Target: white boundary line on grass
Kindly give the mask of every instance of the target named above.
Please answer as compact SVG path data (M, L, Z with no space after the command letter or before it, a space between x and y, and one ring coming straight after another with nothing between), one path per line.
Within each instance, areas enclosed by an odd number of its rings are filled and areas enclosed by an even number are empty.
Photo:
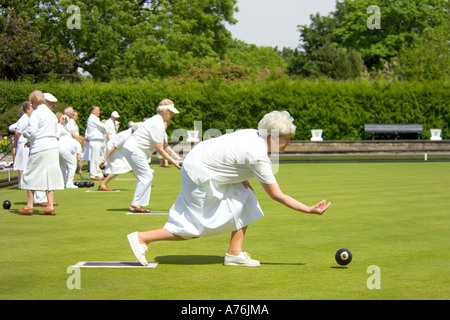
M104 191L102 191L104 190L88 190L84 192L95 193L110 193L121 192L121 190Z
M168 212L161 212L153 211L155 212L146 213L142 213L136 212L138 213L130 212L125 213L128 215L167 215L170 213Z
M78 262L78 263L73 266L73 267L78 268L86 268L109 269L154 269L158 266L158 262L149 262L147 266L143 266L138 262Z

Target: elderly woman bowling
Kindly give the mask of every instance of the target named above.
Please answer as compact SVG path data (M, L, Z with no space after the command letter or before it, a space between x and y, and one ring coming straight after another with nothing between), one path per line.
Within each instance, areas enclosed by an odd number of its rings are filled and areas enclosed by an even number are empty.
M295 133L294 120L287 111L274 111L265 115L258 125L258 130L251 129L241 130L201 142L189 152L183 163L181 171L181 180L182 190L169 212L168 222L160 229L144 232L134 232L127 236L131 248L135 256L142 265L148 264L145 257L149 243L165 240L185 240L215 235L226 232L231 232L231 239L224 260L224 265L254 267L260 266L259 261L252 259L248 253L242 252L242 246L245 234L249 225L263 217L263 213L250 184L248 180L255 178L272 199L295 211L322 215L331 205L324 200L310 207L284 194L281 190L272 171L272 166L268 153L273 152L283 152Z

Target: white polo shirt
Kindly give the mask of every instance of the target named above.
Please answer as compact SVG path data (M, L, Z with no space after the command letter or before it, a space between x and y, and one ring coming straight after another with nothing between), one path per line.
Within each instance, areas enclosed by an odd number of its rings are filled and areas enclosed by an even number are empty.
M107 144L107 148L108 150L114 147L117 149L122 149L123 145L132 134L132 129L130 128L128 129L123 131L115 135L109 140Z
M189 153L183 163L183 167L191 178L196 184L200 184L208 180L221 184L229 184L242 182L254 178L258 181L267 184L273 184L277 182L272 171L272 164L268 156L268 149L267 142L264 138L260 137L257 130L251 129L245 129L204 141L195 146Z
M157 143L164 143L165 135L165 127L163 118L160 114L156 114L156 115L146 120L124 143L123 148L127 149L132 152L138 150L144 153L148 160L150 160L152 155L156 150L154 144Z

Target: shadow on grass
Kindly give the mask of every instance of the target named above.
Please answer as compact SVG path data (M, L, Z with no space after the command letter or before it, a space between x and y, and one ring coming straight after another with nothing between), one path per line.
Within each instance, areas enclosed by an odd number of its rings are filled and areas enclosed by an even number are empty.
M161 256L155 257L155 261L161 264L168 264L189 265L195 265L218 264L223 264L224 260L224 256L200 255L171 255L169 256ZM261 265L299 265L297 266L305 265L305 263L299 263L267 262L261 262Z
M224 256L201 255L171 255L169 256L161 256L155 257L155 261L161 264L169 264L190 265L194 265L217 264L223 264L224 260Z
M112 208L106 209L106 211L121 212L128 212L129 210L128 206L127 208Z
M307 264L304 263L294 263L290 262L292 263L275 262L260 262L261 265L283 265L298 266L302 266Z

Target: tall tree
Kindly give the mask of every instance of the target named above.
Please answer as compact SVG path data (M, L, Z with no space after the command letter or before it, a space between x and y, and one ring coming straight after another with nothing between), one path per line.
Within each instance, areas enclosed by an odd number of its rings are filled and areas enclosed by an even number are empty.
M231 35L223 23L235 23L233 15L236 10L236 0L194 0L190 1L178 0L59 0L46 1L25 0L8 0L0 9L12 11L25 11L33 24L41 33L41 42L49 44L57 48L67 48L77 57L72 70L80 67L92 74L95 79L109 80L115 77L161 77L177 73L186 62L210 56L223 57ZM75 19L77 23L71 23Z
M405 48L418 39L426 28L441 25L444 21L449 19L448 0L345 0L336 2L336 10L325 17L318 14L311 16L312 23L308 26L299 26L301 42L301 47L307 52L315 50L327 42L331 42L342 48L357 50L361 55L365 64L369 69L382 67L382 60L388 60L397 55L399 51ZM368 21L377 12L370 10L374 6L378 7L380 15L380 28L368 28Z
M424 81L450 79L450 43L449 39L450 29L450 21L447 21L440 26L433 28L429 28L425 29L421 37L414 42L410 47L402 49L399 53L398 59L393 60L392 64L396 63L396 73L401 79L412 80L426 80Z
M36 76L52 73L59 74L70 74L73 70L73 65L76 59L75 55L67 48L44 41L41 30L38 25L32 20L33 14L28 5L33 4L38 6L37 1L22 1L12 0L10 1L3 1L0 6L0 78L16 80L27 75Z

